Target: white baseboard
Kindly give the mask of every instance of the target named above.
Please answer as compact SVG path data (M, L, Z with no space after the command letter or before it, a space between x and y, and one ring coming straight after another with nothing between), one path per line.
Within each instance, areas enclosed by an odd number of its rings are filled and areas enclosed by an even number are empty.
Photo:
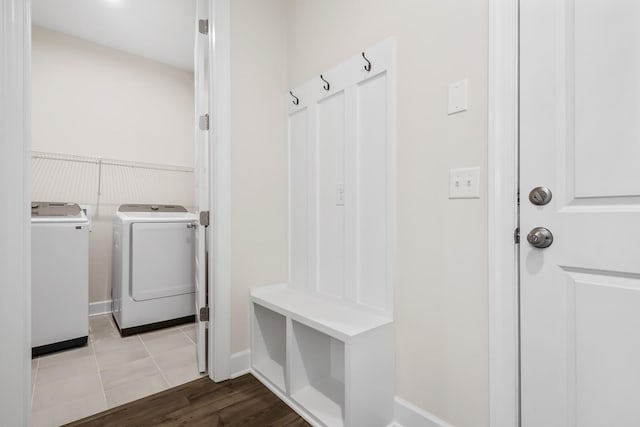
M112 309L112 300L93 302L89 304L89 316L96 316L111 313Z
M232 355L230 360L231 370L230 368L231 374L230 378L233 379L246 374L250 372L250 350L244 350L246 351L239 352Z
M453 427L452 425L446 422L403 399L396 397L394 403L395 423L388 427Z

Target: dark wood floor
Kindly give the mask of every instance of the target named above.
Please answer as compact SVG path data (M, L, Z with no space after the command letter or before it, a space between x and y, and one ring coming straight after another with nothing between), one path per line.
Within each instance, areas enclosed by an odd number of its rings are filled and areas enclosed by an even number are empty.
M67 425L72 426L200 426L217 427L221 426L290 427L310 426L307 423L251 375L246 375L236 379L216 384L207 378L203 378L92 416Z

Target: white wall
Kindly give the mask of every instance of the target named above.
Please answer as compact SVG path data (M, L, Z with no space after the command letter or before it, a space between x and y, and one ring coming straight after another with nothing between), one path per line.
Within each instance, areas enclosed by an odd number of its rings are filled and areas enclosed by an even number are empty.
M289 86L293 87L389 36L397 36L397 228L397 244L395 284L396 354L396 395L459 427L488 426L488 323L486 166L487 162L487 105L488 1L467 0L428 2L416 0L324 0L288 0L288 64ZM448 200L449 168L480 166L482 173L481 200ZM447 84L469 78L469 112L447 116Z
M194 88L193 73L39 27L33 27L33 150L112 159L194 167ZM111 216L118 204L139 202L156 203L182 203L192 208L194 197L193 174L184 177L169 173L151 175L136 171L110 169L105 171L104 196L100 211L93 219L90 265L90 302L110 299L111 277ZM89 172L84 177L69 164L65 168L34 170L34 198L55 199L62 195L90 205L96 202L85 193L67 193L78 180L95 180ZM51 187L44 184L49 180L56 182Z
M232 222L231 233L232 353L248 349L248 323L249 291L251 287L267 283L287 280L287 221L286 148L284 95L287 84L286 39L286 12L284 0L232 0L231 5L231 109L232 125L231 206Z
M194 167L194 126L193 73L60 33L33 26L33 150L57 152L156 163Z

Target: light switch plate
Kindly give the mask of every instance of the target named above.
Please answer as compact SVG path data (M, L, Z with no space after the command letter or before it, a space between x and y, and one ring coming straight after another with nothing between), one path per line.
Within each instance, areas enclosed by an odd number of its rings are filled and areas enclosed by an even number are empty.
M338 183L336 186L336 206L344 206L345 204L345 193L344 184Z
M449 84L448 97L448 113L449 115L468 110L468 79Z
M450 186L449 199L471 199L480 198L480 181L479 183L480 175L480 167L476 167L472 168L450 169Z

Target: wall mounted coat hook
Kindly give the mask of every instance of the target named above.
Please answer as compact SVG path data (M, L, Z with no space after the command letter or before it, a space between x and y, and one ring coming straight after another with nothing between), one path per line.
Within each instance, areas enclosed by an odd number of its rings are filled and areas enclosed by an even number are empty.
M324 78L322 74L321 73L320 78L327 84L323 85L323 88L327 91L331 90L330 89L330 83L325 79Z
M365 52L362 52L362 56L367 63L366 65L365 63L364 69L368 72L370 72L372 68L372 64L365 55Z
M290 95L294 98L292 102L295 105L299 105L299 98L295 96L292 92L293 91L290 91Z

